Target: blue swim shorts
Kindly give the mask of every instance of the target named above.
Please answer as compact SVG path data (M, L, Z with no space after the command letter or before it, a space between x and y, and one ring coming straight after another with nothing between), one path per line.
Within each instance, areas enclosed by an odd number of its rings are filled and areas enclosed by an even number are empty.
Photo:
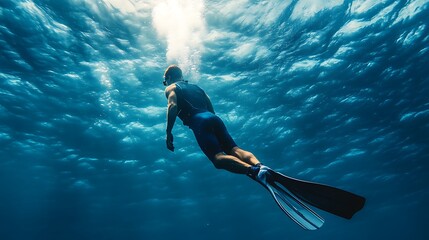
M191 117L189 122L189 126L192 130L200 147L206 156L212 161L217 153L224 152L229 154L233 148L237 146L236 144L228 132L223 122L219 117L214 114L210 112L201 112L203 113L198 113Z

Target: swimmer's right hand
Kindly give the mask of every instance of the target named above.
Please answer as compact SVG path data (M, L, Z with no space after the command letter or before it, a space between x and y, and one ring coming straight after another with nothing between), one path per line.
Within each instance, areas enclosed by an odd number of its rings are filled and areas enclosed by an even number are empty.
M174 152L173 137L172 133L167 133L166 141L167 149L168 149L173 152Z

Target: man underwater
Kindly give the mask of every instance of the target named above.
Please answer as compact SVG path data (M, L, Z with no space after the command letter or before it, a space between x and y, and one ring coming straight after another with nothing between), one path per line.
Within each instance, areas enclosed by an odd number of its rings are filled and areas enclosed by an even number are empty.
M168 102L167 113L166 144L169 151L174 151L172 129L178 116L184 124L192 130L201 149L212 162L216 168L227 170L234 173L245 174L265 187L271 194L278 205L292 220L305 229L310 230L320 229L324 222L323 218L306 205L306 203L341 217L349 219L364 206L365 198L340 189L325 185L291 178L275 171L261 164L253 154L238 147L228 132L223 122L215 113L211 101L205 92L195 84L191 84L183 79L182 71L177 65L171 65L165 70L163 83L166 87L165 94Z
M206 93L199 87L184 80L182 75L182 71L177 65L171 65L166 70L164 76L165 94L168 99L166 141L167 147L170 151L174 151L172 130L177 116L182 120L184 125L188 126L193 132L200 147L209 160L210 159L216 168L223 169L236 173L249 175L254 174L260 164L258 160L253 154L238 147L228 132L222 120L216 115L211 102Z

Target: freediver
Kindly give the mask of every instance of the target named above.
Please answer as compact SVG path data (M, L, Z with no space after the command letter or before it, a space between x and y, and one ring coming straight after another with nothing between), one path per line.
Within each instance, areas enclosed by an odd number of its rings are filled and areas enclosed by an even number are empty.
M181 119L184 125L188 126L193 132L200 148L216 168L227 170L234 173L245 174L265 187L270 193L278 205L292 220L305 229L310 230L320 229L324 222L323 218L305 204L310 204L318 208L347 219L351 219L356 212L363 208L365 202L365 198L344 190L318 183L310 182L288 177L261 164L254 154L238 147L227 130L224 123L215 113L211 100L201 88L184 80L182 71L177 65L171 65L165 70L164 77L165 95L168 101L167 110L166 146L170 151L174 151L173 137L172 130L177 117Z
M182 71L177 65L171 65L165 71L164 76L165 94L168 100L167 117L166 142L167 147L170 151L174 151L172 130L177 117L181 119L184 125L188 126L192 130L201 149L207 157L214 165L217 169L224 169L234 173L253 175L257 173L257 169L260 164L259 160L251 152L241 149L237 145L228 132L222 120L216 115L210 99L205 92L201 88L194 84L189 83L183 79Z

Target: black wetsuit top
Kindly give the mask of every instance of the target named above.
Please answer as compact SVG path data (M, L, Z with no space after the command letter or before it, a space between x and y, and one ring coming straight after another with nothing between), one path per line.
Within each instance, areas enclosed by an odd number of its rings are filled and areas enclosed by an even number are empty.
M209 104L210 106L209 100L205 92L201 88L194 84L190 84L184 81L176 83L177 102L179 113L178 111L178 116L183 122L183 124L189 126L189 122L191 117L198 113L209 112Z

